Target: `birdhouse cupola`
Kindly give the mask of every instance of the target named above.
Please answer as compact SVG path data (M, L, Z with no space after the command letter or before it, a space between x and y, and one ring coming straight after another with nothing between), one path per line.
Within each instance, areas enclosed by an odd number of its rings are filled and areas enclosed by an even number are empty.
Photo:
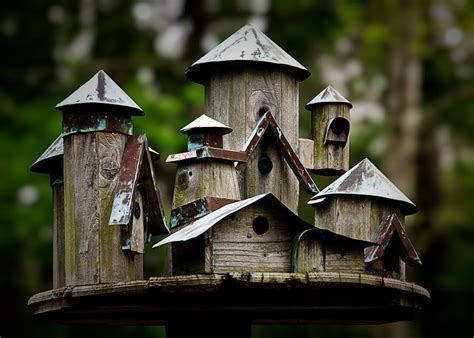
M183 133L188 134L187 150L192 151L205 146L217 148L223 148L223 135L232 132L231 128L203 114L198 118L180 130Z
M304 107L311 112L311 132L314 143L313 168L307 168L321 175L338 175L347 171L349 167L349 142L350 120L350 111L352 104L337 91L329 85Z
M166 161L178 164L173 197L173 208L171 214L170 228L174 229L179 226L189 223L229 203L239 200L241 196L234 163L246 161L245 153L223 149L222 135L232 132L231 128L205 115L201 116L180 130L188 135L187 152L170 155Z
M205 108L208 115L232 128L233 132L224 136L223 143L226 149L237 151L243 150L262 116L270 111L285 134L288 141L293 149L298 150L299 128L298 106L299 102L299 82L307 78L310 72L263 33L248 23L190 66L186 71L186 76L191 80L204 85L205 89ZM285 160L275 149L260 147L255 155L249 158L249 168L255 168L262 157L271 160L273 171L267 174L254 173L250 169L238 173L242 189L242 197L247 198L266 192L271 192L293 211L297 212L298 208L299 184ZM268 189L264 191L260 188L264 185ZM266 182L261 185L254 182ZM283 187L280 182L287 182Z

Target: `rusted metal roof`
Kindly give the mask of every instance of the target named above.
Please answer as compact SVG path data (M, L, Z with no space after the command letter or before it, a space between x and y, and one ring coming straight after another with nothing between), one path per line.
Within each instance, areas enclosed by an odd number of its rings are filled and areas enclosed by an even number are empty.
M204 146L194 150L182 153L174 154L169 155L166 161L168 163L185 161L190 160L215 159L233 162L244 162L249 158L245 152L240 152Z
M222 134L227 134L232 132L232 128L204 114L202 115L181 129L180 128L180 132L187 134L191 132L198 132L198 130L209 129L217 130Z
M63 140L61 134L44 152L33 164L30 169L32 172L41 173L50 173L58 166L62 165L63 149Z
M405 214L409 215L417 212L418 210L414 203L399 190L387 177L366 158L359 163L320 192L311 199L307 204L316 204L322 202L328 197L340 195L357 195L382 198L399 202Z
M224 67L225 63L236 62L259 62L287 67L296 74L300 81L304 80L310 75L309 71L263 33L248 23L229 37L189 67L186 71L186 75L189 79L198 83L203 83L209 70L205 66L220 64Z
M156 182L153 169L151 163L151 157L147 147L146 135L134 135L129 136L124 150L123 159L116 188L115 187L113 204L109 221L109 225L128 225L133 213L133 197L135 192L140 184L142 192L148 204L146 207L148 214L146 218L150 233L156 235L170 233L166 225L161 198Z
M246 160L249 158L262 139L266 132L271 131L276 141L275 144L299 181L307 193L312 194L319 192L319 190L308 172L286 138L283 132L270 111L267 111L262 117L258 123L244 146L242 151L247 154ZM246 161L236 164L236 169L238 172L243 171L246 165Z
M305 105L305 109L310 110L317 105L329 103L341 103L348 104L351 108L353 107L352 103L343 96L335 89L329 85L315 97L309 102Z
M189 240L199 236L226 218L239 211L255 203L265 200L275 205L275 210L278 210L285 214L292 219L287 225L292 227L297 226L303 229L314 229L321 232L325 236L343 239L357 243L361 243L365 246L374 245L375 243L358 240L337 234L325 229L320 229L308 223L295 214L289 209L276 197L272 193L267 193L225 205L190 224L170 235L152 246L155 248L170 243Z
M378 245L365 248L365 262L368 263L381 258L384 254L385 250L393 239L393 235L397 233L399 241L399 255L405 263L411 266L422 265L421 261L416 251L408 237L406 231L396 215L392 213L383 220L374 236L372 241L380 245Z
M91 104L110 105L122 107L131 115L144 115L143 111L118 85L102 70L100 70L90 79L74 92L60 103L56 105L56 108L62 111L74 106L86 104Z

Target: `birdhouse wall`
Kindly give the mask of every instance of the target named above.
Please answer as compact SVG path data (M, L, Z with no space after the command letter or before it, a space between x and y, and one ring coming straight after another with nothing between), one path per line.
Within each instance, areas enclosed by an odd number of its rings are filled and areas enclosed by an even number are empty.
M55 178L56 183L52 184L53 221L53 288L60 288L66 286L65 277L65 250L64 217L64 185L61 172L61 177L60 182Z
M253 272L291 272L291 250L293 237L300 231L290 219L279 212L270 204L262 203L250 206L227 218L212 228L209 238L206 244L211 255L210 263L212 272L217 273L225 273L234 271Z
M327 197L325 201L313 205L315 209L315 226L333 231L334 232L352 238L368 241L372 240L380 224L384 218L393 213L404 223L404 217L398 205L392 201L377 198L361 196L348 196L338 195Z
M238 200L240 199L240 192L235 169L232 162L226 161L212 161L201 160L195 161L180 162L177 169L175 185L173 197L173 209L187 204L201 198L206 197L224 198Z
M312 132L312 137L314 141L314 166L313 171L322 175L338 175L345 172L349 169L349 138L346 143L335 142L325 142L329 120L338 117L342 117L350 121L350 107L346 104L328 103L318 105L314 107L311 114L312 124L311 128Z
M353 248L345 247L342 245L338 246L332 245L328 245L326 248L325 263L325 272L335 272L358 273L364 273L365 269L364 252L362 248L357 249Z
M315 272L325 272L325 259L324 255L325 251L324 246L324 241L321 235L317 236L313 236L312 234L308 234L302 237L297 244L296 251L294 258L295 259L294 266L294 272L300 273Z
M65 263L66 285L77 285L116 282L133 280L141 278L143 274L142 255L128 255L122 251L122 226L109 226L109 219L113 201L113 192L116 186L123 153L127 136L122 134L97 132L75 134L64 137L64 203L65 239Z
M298 88L298 81L295 75L284 69L274 66L258 64L258 67L246 64L245 67L241 66L214 68L205 84L205 103L207 113L213 118L233 128L233 132L224 136L224 149L241 150L254 129L257 123L265 111L270 110L296 153L298 149L299 128L298 99L299 95ZM243 192L242 198L247 198L264 192L271 191L293 211L297 213L297 204L299 193L299 187L297 179L285 162L282 156L278 156L273 164L277 168L286 168L274 173L275 180L269 182L270 190L266 190L260 185L248 185ZM273 187L276 183L285 182L286 188L282 190ZM250 169L256 166L251 161L258 161L258 156L247 163ZM292 196L290 201L287 195ZM242 182L247 179L242 177Z

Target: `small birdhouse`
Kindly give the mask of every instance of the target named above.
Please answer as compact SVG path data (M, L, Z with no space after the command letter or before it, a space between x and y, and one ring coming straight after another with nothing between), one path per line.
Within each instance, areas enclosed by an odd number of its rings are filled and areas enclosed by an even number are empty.
M311 130L313 141L314 152L312 162L312 168L307 168L318 174L323 175L339 175L345 172L349 169L349 142L350 120L350 108L352 108L352 104L331 86L328 86L304 107L311 112Z
M173 275L203 273L224 273L236 271L255 272L291 272L291 251L293 238L302 231L311 227L292 212L271 194L262 194L226 205L186 226L153 246L155 247L169 243L173 243Z
M65 286L64 247L64 189L63 166L63 144L62 135L60 135L45 151L35 162L30 169L32 172L49 174L52 191L53 215L53 288L59 288Z
M245 25L189 67L186 71L187 78L205 86L205 109L209 116L231 127L234 131L224 137L224 148L239 151L244 149L263 114L270 111L285 134L288 142L294 149L298 150L299 128L299 119L298 112L299 96L298 83L310 75L309 71L264 34L251 25ZM238 180L243 182L243 197L247 198L266 192L271 192L295 212L298 210L299 185L297 180L283 157L273 153L273 149L265 149L259 147L255 156L249 159L249 166L254 169L253 161L261 161L262 168L267 158L272 162L272 167L267 166L265 170L271 170L270 174L242 172ZM268 190L263 191L261 185L254 184L256 180L263 181ZM247 179L250 183L244 184ZM280 184L286 182L285 186Z
M222 149L223 143L223 135L232 132L231 128L205 115L202 115L179 131L188 135L188 152L170 155L166 161L178 164L173 199L173 208L171 215L170 227L173 229L181 225L191 222L224 205L239 200L241 196L234 166L234 162L245 161L245 153L232 151Z
M373 242L378 244L365 249L365 262L368 264L367 269L368 273L379 275L385 277L400 278L403 273L403 268L401 261L411 266L420 266L422 263L416 251L408 237L406 231L398 218L395 214L391 214L383 219L373 238Z
M148 233L167 233L158 190L145 137L132 135L131 115L143 115L142 111L124 91L103 71L100 71L56 107L63 112L64 184L64 195L65 281L66 285L77 285L118 282L140 279L143 275L143 242Z
M377 242L376 235L383 220L394 213L403 225L405 217L418 211L415 205L368 160L364 159L358 164L312 198L308 203L315 208L315 226L328 229L334 232L348 237L365 241Z

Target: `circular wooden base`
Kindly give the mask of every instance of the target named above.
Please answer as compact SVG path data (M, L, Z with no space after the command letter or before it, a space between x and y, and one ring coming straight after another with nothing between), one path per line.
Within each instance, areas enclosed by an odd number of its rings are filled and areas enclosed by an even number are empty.
M420 309L430 298L428 291L413 283L392 279L360 274L332 273L311 273L307 274L285 273L233 273L229 274L210 274L164 277L153 277L147 280L118 283L67 287L39 293L30 298L29 304L37 318L68 324L111 324L162 325L168 322L205 319L226 319L247 320L254 324L269 323L315 323L370 324L410 320L415 312Z

